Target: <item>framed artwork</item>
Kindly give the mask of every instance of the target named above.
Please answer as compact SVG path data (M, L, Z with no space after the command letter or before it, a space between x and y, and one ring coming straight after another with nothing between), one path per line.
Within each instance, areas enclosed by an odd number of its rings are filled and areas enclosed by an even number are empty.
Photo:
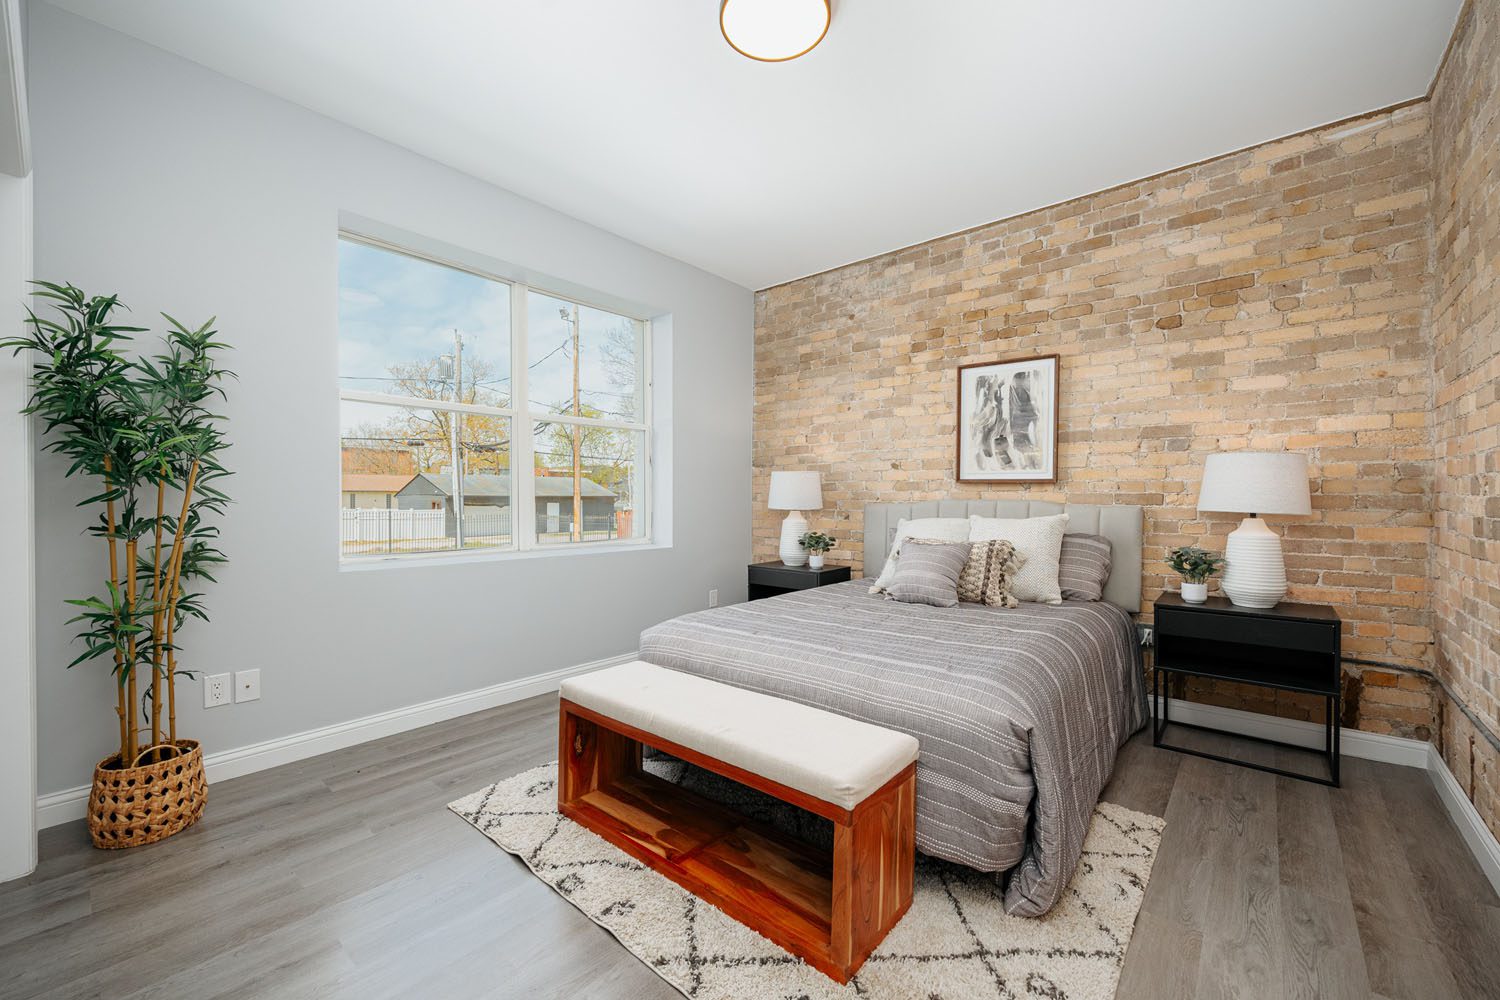
M1059 355L1052 354L959 366L957 384L957 481L978 483L1050 483L1056 480Z

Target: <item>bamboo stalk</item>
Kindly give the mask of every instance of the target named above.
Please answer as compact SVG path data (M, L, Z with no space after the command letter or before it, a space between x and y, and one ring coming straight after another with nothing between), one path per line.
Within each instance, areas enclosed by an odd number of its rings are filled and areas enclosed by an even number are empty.
M166 468L162 465L162 478L156 481L156 541L151 548L151 743L154 747L162 741L162 509L166 501Z
M133 766L138 741L139 723L136 713L138 702L137 681L135 669L136 661L136 639L133 631L127 635L128 687L127 699L129 706L129 723L127 727L126 766ZM125 543L126 573L126 616L129 623L134 624L136 561L136 539L130 538Z
M121 768L128 766L126 759L128 739L128 719L122 653L116 642L114 653L117 685L117 714L119 719ZM117 594L119 583L117 549L115 534L116 528L115 505L112 498L106 502L107 512L107 538L111 584ZM112 467L111 456L105 455L103 463L106 492L112 489L110 478ZM115 620L118 626L118 613Z
M175 725L175 648L173 644L175 633L175 613L180 591L179 585L182 560L183 537L191 499L199 469L199 461L195 459L191 466L184 486L183 501L174 538L168 577L166 617L167 655L167 693L169 709L169 739L174 745L177 739Z

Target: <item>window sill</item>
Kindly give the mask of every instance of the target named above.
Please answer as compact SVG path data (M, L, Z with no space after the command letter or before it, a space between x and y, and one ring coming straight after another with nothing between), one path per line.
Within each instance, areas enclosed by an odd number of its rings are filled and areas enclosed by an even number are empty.
M520 551L515 550L493 551L478 550L467 553L440 552L430 553L413 553L358 557L350 559L339 558L339 572L360 572L410 567L424 567L474 564L617 553L627 553L671 549L671 544L642 539L638 541L582 543Z

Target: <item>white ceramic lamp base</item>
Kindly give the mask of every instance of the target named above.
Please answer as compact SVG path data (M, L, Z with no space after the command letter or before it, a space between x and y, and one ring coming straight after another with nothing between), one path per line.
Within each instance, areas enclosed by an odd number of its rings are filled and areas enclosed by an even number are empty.
M1280 538L1258 517L1248 517L1228 536L1225 555L1226 564L1221 586L1223 593L1237 606L1260 609L1273 608L1286 594L1287 582Z
M808 523L801 511L789 511L783 522L780 539L780 556L784 564L788 566L798 567L806 565L808 561L808 555L801 545L800 539L808 531Z

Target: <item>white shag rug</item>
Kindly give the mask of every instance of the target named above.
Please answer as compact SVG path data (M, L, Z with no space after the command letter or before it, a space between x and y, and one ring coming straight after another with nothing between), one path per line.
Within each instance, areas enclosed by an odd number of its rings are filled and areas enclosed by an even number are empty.
M1106 1000L1112 998L1164 827L1163 820L1105 802L1096 807L1079 866L1062 900L1041 919L1006 915L996 878L918 855L912 908L844 987L556 811L555 763L522 773L451 803L448 807L529 868L684 995L695 1000L817 1000L839 998L948 1000L1043 997L1059 1000Z

